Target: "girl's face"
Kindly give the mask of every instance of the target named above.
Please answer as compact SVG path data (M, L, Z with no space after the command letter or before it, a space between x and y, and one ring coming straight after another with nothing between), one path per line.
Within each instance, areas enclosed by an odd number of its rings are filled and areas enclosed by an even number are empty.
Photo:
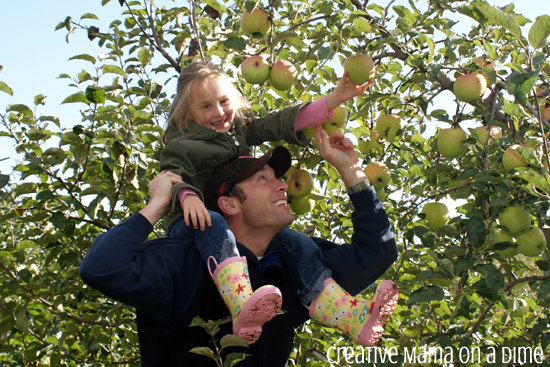
M191 95L189 113L187 117L198 124L222 133L228 132L234 124L235 115L230 97L232 90L232 86L227 86L228 81L226 82L218 78L207 79L207 82L199 86L195 92Z

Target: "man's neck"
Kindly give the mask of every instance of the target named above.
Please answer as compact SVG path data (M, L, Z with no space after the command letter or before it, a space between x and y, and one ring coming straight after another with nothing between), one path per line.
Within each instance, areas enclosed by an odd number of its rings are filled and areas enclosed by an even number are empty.
M270 235L261 233L243 233L242 231L238 233L234 232L237 243L238 242L246 247L258 257L262 257L265 253L274 235Z

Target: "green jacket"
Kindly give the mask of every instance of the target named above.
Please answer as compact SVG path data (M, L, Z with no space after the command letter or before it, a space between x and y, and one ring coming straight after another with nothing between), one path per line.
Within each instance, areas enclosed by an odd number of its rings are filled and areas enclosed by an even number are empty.
M228 133L221 133L189 121L187 130L184 123L182 129L186 135L181 133L179 129L173 127L168 133L168 142L160 156L161 170L167 169L181 176L183 181L172 186L172 208L165 218L165 224L167 229L178 219L183 216L177 194L181 188L190 188L204 201L202 192L207 181L216 166L237 156L250 154L249 147L275 141L284 140L288 143L306 146L309 140L300 132L295 132L294 127L297 114L302 105L295 105L264 117L255 119L246 127L241 124L236 124Z

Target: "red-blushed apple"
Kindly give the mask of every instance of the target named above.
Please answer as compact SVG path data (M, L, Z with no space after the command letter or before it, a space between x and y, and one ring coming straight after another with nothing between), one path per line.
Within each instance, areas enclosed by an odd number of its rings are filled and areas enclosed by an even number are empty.
M506 171L510 171L513 169L523 167L528 167L528 162L515 150L521 145L514 145L507 148L503 154L502 159L502 163Z
M315 201L308 196L300 197L296 197L292 196L290 200L289 206L293 213L297 215L302 215L306 214L312 210L315 204Z
M548 107L547 107L543 110L542 115L546 121L550 122L550 106Z
M355 55L347 58L344 64L344 69L348 74L348 79L352 82L357 85L362 85L374 77L375 73L373 60L370 56L366 55Z
M364 172L368 179L375 189L381 189L386 187L389 183L391 179L391 172L387 166L381 162L375 161L370 163L365 167Z
M329 134L333 131L337 131L341 129L346 123L348 118L348 111L345 106L341 104L336 107L333 111L333 118L327 121L322 124L323 129Z
M518 251L522 254L526 256L532 257L540 255L544 251L546 247L546 238L543 231L539 228L533 225L528 231L523 233L516 237L516 241L518 245Z
M288 186L287 191L288 194L294 197L302 197L306 196L310 194L313 188L313 178L311 174L307 170L301 169L296 169L288 175L286 182Z
M505 208L498 214L499 224L506 227L511 235L516 236L521 233L528 230L531 225L531 218L530 214L523 206L519 205L515 205L513 206L509 206Z
M381 114L376 121L376 131L378 131L380 137L389 142L393 142L401 136L396 135L405 127L405 122L400 116L393 114Z
M443 157L448 158L458 158L462 156L467 151L467 147L463 145L468 138L466 133L463 129L459 128L446 128L439 131L437 138L437 147L439 152Z
M294 84L297 74L297 69L290 61L279 59L273 66L270 73L269 77L271 84L274 88L282 91L291 89Z
M442 227L448 223L449 219L449 212L447 207L444 203L436 202L429 202L431 203L426 203L422 209L422 213L426 215L425 220L426 218L427 227L430 229L436 229Z
M257 55L246 58L241 65L241 72L246 82L253 84L262 84L268 79L270 72L270 68L268 62L261 56Z
M362 154L369 154L379 149L381 144L378 141L379 134L377 131L373 131L369 134L364 134L359 137L357 147Z
M498 127L494 126L481 126L475 128L475 131L477 135L477 139L480 144L485 145L487 141L489 138L489 131L491 132L491 136L495 139L503 137L502 136L502 132Z
M241 28L244 33L252 35L255 33L259 33L263 36L265 36L269 30L271 26L268 13L260 9L256 8L250 14L246 9L243 13L241 20Z
M487 87L487 82L485 78L482 74L478 73L468 74L459 76L455 81L453 85L453 90L458 100L465 102L469 102L474 101L482 97Z

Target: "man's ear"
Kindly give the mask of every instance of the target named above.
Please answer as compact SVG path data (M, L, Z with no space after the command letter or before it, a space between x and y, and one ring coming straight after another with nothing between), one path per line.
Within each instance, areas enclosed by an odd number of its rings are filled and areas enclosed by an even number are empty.
M235 197L223 196L218 199L218 206L223 213L229 215L234 215L238 213L239 209L238 202L237 204L238 199Z

